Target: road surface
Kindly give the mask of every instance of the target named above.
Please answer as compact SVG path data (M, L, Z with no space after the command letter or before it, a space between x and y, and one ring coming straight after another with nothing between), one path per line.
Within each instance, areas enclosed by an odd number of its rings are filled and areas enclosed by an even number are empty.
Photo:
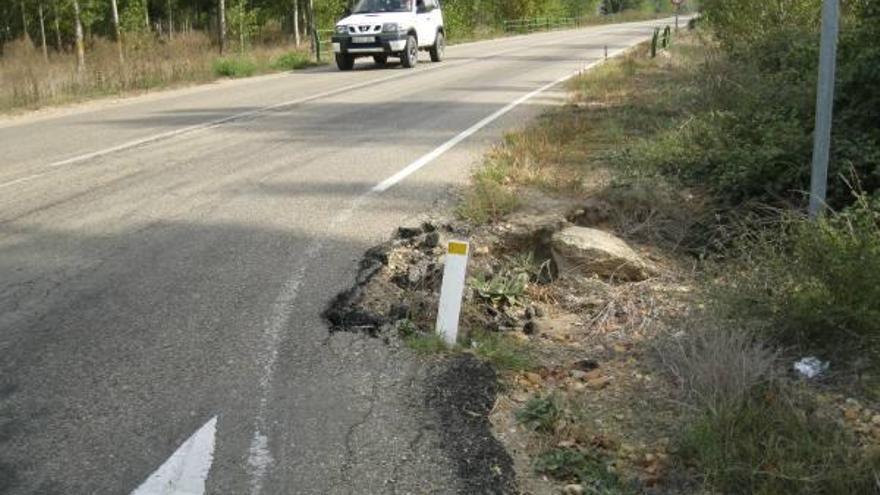
M319 315L332 296L352 283L360 254L388 237L395 226L433 210L451 188L465 183L472 165L491 142L561 98L563 89L554 83L602 58L606 47L613 54L649 37L656 22L645 22L530 35L449 47L445 63L378 70L363 60L352 73L326 68L197 87L0 122L0 493L50 495L156 493L203 493L219 494L452 493L459 491L453 463L439 446L435 427L413 398L424 372L412 357L363 336L329 334Z

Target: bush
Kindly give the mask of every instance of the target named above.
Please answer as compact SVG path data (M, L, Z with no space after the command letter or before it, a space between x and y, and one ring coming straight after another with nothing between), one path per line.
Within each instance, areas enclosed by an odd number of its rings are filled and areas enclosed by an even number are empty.
M853 446L853 441L837 423L818 417L814 404L801 395L781 388L759 387L736 406L700 415L686 427L680 440L678 455L685 464L697 466L706 485L721 493L763 494L770 495L875 493L877 480L880 475L880 456L875 452L863 452Z
M233 58L219 58L214 61L213 67L214 73L218 76L236 78L253 76L257 70L257 64L253 61L249 59L241 57Z
M308 67L314 65L310 56L306 53L293 51L283 54L277 58L272 62L271 67L276 70L296 70Z
M772 337L784 343L840 355L856 352L875 358L880 357L880 233L880 194L872 197L860 195L853 206L814 222L792 214L785 215L781 221L762 230L753 230L740 241L737 257L733 265L724 270L736 274L728 278L729 288L722 291L724 300L729 303L731 312L737 314L747 313L772 322L768 327Z
M552 396L545 397L535 396L528 401L521 410L516 413L516 417L517 421L536 431L551 432L556 428L558 422L562 417L562 409L556 397Z
M680 391L683 399L715 415L734 408L746 401L756 387L772 383L776 380L775 371L778 360L777 353L764 345L747 332L739 329L720 328L707 321L697 321L705 327L667 338L657 346L657 354L665 370Z

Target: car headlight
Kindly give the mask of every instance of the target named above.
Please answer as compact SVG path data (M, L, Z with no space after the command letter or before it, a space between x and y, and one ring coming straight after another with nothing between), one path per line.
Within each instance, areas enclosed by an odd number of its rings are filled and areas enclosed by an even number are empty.
M348 26L344 25L337 25L335 29L336 33L339 34L344 34L348 32Z
M405 31L405 26L401 24L397 23L384 23L381 31L388 33L394 33L398 32Z

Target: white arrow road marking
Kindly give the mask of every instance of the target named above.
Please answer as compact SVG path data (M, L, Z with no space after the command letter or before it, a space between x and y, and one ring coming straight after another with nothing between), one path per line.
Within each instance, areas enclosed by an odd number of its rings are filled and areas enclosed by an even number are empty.
M217 417L215 416L184 442L171 457L130 495L202 495L205 490L205 483L212 465L214 449Z

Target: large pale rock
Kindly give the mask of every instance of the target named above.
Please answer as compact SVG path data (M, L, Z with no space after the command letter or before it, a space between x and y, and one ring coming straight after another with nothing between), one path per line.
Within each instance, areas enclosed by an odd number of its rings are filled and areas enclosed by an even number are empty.
M579 272L584 274L633 281L644 280L655 274L655 270L647 263L628 245L624 241L613 235L603 231L584 227L567 227L552 236L552 249L554 258L561 273Z

